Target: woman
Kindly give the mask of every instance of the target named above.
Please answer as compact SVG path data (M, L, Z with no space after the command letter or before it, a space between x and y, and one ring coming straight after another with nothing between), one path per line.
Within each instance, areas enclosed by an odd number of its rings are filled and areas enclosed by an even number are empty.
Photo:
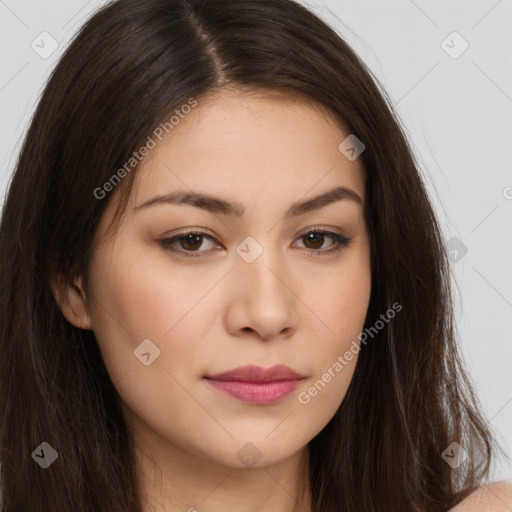
M448 267L441 232L405 135L386 97L366 67L332 29L292 0L118 0L101 9L87 22L59 62L44 91L22 149L5 204L0 235L0 295L2 326L0 458L3 511L300 511L487 511L510 505L510 484L486 482L497 449L457 352Z

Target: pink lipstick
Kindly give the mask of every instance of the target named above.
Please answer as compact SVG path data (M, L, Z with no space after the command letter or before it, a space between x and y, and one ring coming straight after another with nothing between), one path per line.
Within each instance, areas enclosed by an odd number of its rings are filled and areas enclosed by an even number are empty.
M264 405L276 403L290 393L299 386L304 377L286 366L282 365L277 365L267 369L252 365L237 368L218 374L205 376L205 379L211 386L244 402L256 405Z

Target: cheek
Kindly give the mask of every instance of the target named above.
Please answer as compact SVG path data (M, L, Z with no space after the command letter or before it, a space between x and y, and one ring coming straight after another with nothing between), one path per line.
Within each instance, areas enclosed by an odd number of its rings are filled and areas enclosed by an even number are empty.
M327 422L342 402L353 376L361 347L359 336L363 329L371 293L371 275L369 266L362 257L352 259L353 263L335 272L331 272L328 279L320 286L315 287L315 293L310 299L311 308L316 317L311 319L311 325L315 325L315 335L310 338L315 345L315 350L309 350L315 373L304 388L298 398L299 403L308 409L308 415L318 416L322 421Z
M369 303L371 291L371 275L369 264L366 264L364 254L360 257L356 254L347 264L331 272L327 273L317 286L313 287L314 295L308 301L313 312L320 320L319 324L323 326L323 337L328 342L324 345L326 352L344 349L346 343L350 346L352 339L357 337L363 328Z
M195 312L194 308L212 285L212 276L199 287L188 286L183 275L166 272L166 266L161 264L155 265L123 250L123 255L111 258L117 263L107 268L97 268L92 285L96 291L93 312L94 333L111 380L125 404L148 422L170 424L173 416L172 411L184 410L184 418L176 427L177 431L184 429L200 412L199 408L190 407L194 402L182 384L184 380L183 373L197 365L197 346L204 337L198 331L200 324L190 320Z
M183 294L183 287L178 278L171 279L165 272L165 267L161 270L162 265L154 265L152 261L147 261L147 257L126 243L122 249L108 255L98 252L95 261L103 263L93 265L92 284L95 294L91 306L91 312L95 335L113 382L129 370L138 370L144 366L134 353L144 340L151 340L151 343L145 342L153 356L159 354L153 361L162 361L166 354L163 343L166 333L172 334L174 327L186 313L194 297L188 297Z
M218 306L213 307L211 289L224 273L224 269L217 271L195 268L192 281L190 272L177 272L164 253L142 249L125 242L122 249L118 248L113 254L97 254L97 262L116 262L109 265L95 265L92 282L95 295L92 314L95 335L112 382L115 384L130 374L129 381L142 382L147 391L160 389L170 383L172 389L176 386L179 395L179 385L172 379L171 375L182 381L185 374L197 368L198 373L204 365L198 364L198 354L202 353L205 335L217 318ZM151 363L147 367L137 356L149 353L146 357Z

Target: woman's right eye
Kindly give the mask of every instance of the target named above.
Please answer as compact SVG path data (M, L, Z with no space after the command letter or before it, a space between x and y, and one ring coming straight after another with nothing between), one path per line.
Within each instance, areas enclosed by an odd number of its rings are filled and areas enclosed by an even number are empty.
M193 254L196 253L203 253L208 251L197 251L202 245L205 238L212 240L216 240L211 236L202 232L186 232L173 237L159 241L163 248L172 252L180 254L186 257L195 257L202 256L202 254ZM173 246L176 242L180 243L182 249L179 249Z

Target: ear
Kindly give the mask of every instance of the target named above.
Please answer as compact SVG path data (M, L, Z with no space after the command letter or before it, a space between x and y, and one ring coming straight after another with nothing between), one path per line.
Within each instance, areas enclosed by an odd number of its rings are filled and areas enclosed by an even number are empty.
M84 291L81 277L74 278L72 282L66 279L60 274L53 274L50 281L51 290L55 300L68 322L78 328L88 330L92 329L92 322L90 316L86 295Z

